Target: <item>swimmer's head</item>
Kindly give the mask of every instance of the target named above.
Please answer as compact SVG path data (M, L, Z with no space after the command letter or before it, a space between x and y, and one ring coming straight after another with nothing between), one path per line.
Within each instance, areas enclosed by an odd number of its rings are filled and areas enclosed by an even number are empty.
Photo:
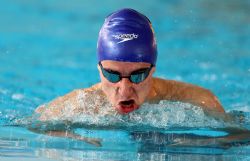
M113 13L107 17L100 31L98 40L97 49L98 59L99 63L98 68L100 73L102 89L110 102L118 112L125 114L133 111L139 108L139 107L148 97L152 88L152 81L153 83L152 75L155 70L155 65L157 57L157 51L156 42L151 24L148 18L140 13L132 9L122 9Z
M111 14L106 18L104 23L99 33L97 47L98 61L109 60L119 61L124 62L146 62L155 65L157 57L157 49L156 42L153 29L150 21L147 17L140 13L132 9L121 9Z

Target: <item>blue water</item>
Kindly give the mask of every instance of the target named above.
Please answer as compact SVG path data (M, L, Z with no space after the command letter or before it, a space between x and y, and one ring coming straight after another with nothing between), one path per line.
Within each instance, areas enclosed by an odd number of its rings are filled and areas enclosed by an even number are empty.
M99 82L96 57L96 42L98 33L106 15L119 8L131 7L142 12L150 18L156 33L159 53L155 76L167 79L174 79L199 85L209 89L216 94L227 112L236 115L244 115L245 119L239 126L249 129L250 117L250 25L249 21L250 11L250 1L224 0L220 1L210 0L192 1L176 0L164 1L160 0L148 1L120 1L110 0L103 2L95 0L91 1L82 1L78 0L70 1L51 1L47 0L37 1L0 0L0 154L0 160L45 160L250 160L250 147L246 145L224 147L216 144L212 145L202 144L201 140L207 137L214 137L228 135L225 131L211 129L211 127L223 127L227 125L208 118L202 119L203 113L195 108L191 107L191 112L183 110L191 105L166 103L165 106L182 107L177 109L173 108L166 108L165 117L157 110L151 113L143 108L135 113L131 119L116 117L126 123L126 127L107 129L93 129L80 126L75 128L76 132L82 135L102 139L102 147L98 147L79 141L40 134L28 130L24 122L18 124L18 120L31 116L37 106L67 93L76 88L85 88ZM172 138L183 139L185 135L193 144L193 146L171 146L174 142ZM139 114L147 114L152 118L141 118ZM133 121L137 121L139 129Z

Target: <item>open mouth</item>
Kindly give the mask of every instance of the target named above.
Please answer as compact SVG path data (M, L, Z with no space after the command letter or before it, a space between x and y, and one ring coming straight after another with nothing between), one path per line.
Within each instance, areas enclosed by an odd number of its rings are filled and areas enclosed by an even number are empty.
M117 109L120 113L125 114L133 111L137 109L138 107L138 105L136 105L135 101L131 99L132 100L120 101L118 107L117 105Z
M127 100L125 101L121 101L119 104L123 106L130 106L136 102L133 100Z

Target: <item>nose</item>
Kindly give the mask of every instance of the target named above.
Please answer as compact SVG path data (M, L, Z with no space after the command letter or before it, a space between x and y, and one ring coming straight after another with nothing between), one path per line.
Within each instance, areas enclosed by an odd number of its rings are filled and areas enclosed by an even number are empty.
M119 95L123 98L128 99L129 99L130 95L131 97L132 90L133 92L132 85L133 85L128 78L124 78L119 82L118 89Z

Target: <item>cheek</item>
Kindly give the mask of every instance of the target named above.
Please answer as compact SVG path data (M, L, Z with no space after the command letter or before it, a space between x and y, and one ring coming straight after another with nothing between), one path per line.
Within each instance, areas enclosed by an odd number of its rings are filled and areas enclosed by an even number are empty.
M146 81L142 83L137 85L135 88L137 92L139 99L143 99L144 100L149 93L151 86L151 79L147 80Z
M101 76L101 79L102 89L107 96L109 97L113 95L114 95L115 90L116 88L113 83L111 83L105 79L105 78Z

